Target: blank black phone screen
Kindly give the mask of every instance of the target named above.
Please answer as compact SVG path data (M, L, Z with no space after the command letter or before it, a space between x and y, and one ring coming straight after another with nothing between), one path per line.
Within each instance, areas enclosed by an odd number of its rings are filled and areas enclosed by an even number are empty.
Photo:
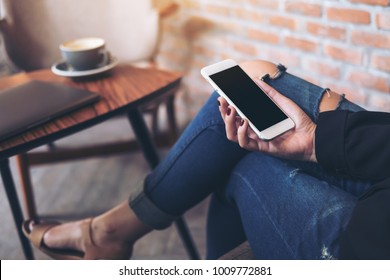
M239 66L233 66L233 67L209 76L214 82L243 113L253 124L259 131L261 131L288 118L286 115L259 87Z

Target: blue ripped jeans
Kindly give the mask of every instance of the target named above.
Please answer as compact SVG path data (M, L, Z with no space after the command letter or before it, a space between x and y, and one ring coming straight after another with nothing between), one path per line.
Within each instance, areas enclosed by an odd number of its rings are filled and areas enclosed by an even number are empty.
M247 239L257 259L322 259L337 258L339 237L347 223L358 197L370 184L366 182L332 176L324 171L318 164L285 160L276 158L257 152L248 152L226 138L224 123L220 115L217 102L217 94L213 93L204 106L183 133L180 138L156 169L147 176L142 187L129 198L130 206L141 221L155 229L161 229L169 226L174 219L210 195L212 195L207 224L207 259L216 259ZM319 104L325 89L319 87L286 72L284 67L280 67L281 75L275 79L265 78L266 82L299 105L315 122L317 118ZM339 104L338 109L355 111L363 109L343 98Z

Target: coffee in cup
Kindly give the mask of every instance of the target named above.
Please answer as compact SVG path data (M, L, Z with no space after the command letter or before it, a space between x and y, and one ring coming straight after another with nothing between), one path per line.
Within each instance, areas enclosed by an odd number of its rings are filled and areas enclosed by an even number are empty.
M107 59L108 54L105 48L105 40L101 38L91 37L86 38L81 38L69 41L62 44L60 46L61 53L66 63L67 63L76 70L88 70L93 69L103 64Z

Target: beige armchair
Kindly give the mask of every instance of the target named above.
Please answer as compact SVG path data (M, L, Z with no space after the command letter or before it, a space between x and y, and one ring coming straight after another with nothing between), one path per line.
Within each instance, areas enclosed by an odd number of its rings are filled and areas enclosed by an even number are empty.
M104 38L110 51L123 62L130 62L153 59L158 41L159 25L159 12L155 10L150 1L124 0L102 0L98 1L90 0L69 0L65 1L45 0L21 0L17 1L9 0L3 0L4 16L2 28L6 49L11 60L21 69L26 71L49 67L61 58L58 47L61 43L75 38L95 36Z

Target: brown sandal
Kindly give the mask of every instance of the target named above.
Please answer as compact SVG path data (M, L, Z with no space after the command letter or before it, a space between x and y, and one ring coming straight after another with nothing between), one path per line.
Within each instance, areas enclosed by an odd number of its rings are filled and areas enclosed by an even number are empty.
M85 248L85 252L68 249L54 249L46 246L43 239L46 232L61 223L55 222L45 222L34 224L31 229L32 220L28 220L23 223L22 228L25 235L33 244L37 248L41 251L54 259L63 260L75 260L112 259L124 259L123 256L127 256L127 260L132 252L122 248L116 252L108 251L105 249L98 247L93 241L91 237L91 229L92 217L82 224L82 237Z

